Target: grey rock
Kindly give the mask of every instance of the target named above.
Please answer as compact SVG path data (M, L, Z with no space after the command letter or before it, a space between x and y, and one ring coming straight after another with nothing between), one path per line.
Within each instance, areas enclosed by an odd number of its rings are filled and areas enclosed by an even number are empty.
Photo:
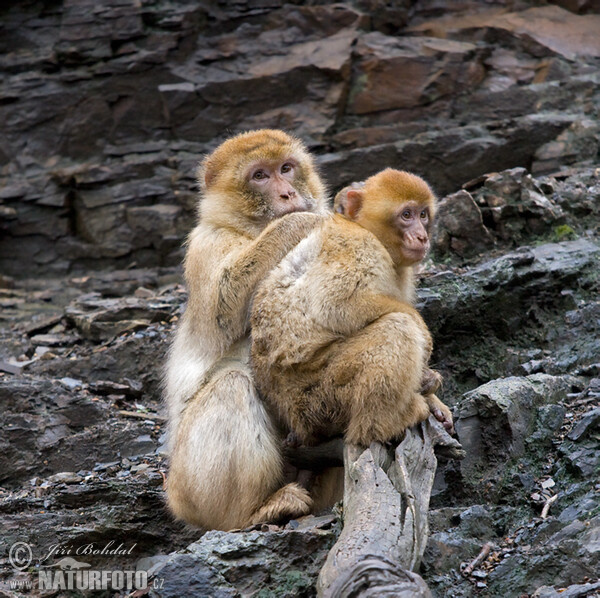
M494 516L492 512L488 507L481 505L473 505L460 513L460 532L466 536L486 541L496 536Z
M73 472L59 472L61 473L54 474L47 479L47 482L52 483L60 483L73 484L81 482L83 479L81 476Z
M336 535L333 530L325 530L307 525L296 530L235 532L208 532L197 542L189 546L186 553L172 555L156 573L157 577L166 579L163 588L151 590L151 596L182 596L191 588L203 595L218 596L239 596L275 587L287 595L300 595L304 592L310 592L329 549L333 545ZM317 523L318 519L308 517L307 521Z
M463 190L446 197L439 202L436 217L435 231L432 240L432 244L436 251L442 254L451 250L455 253L462 256L470 255L489 247L493 246L494 241L492 236L483 223L481 211L470 194Z
M166 471L163 422L120 416L141 406L159 413L161 365L187 295L179 283L183 240L195 223L199 198L195 178L198 161L230 133L263 126L284 128L304 138L315 154L331 191L389 166L412 170L430 182L440 198L440 233L433 240L443 265L426 264L419 302L436 344L431 363L444 373L444 400L460 409L475 405L460 431L470 443L472 470L439 461L431 524L433 534L424 574L435 595L456 598L486 594L495 598L544 591L570 597L598 591L585 579L597 577L597 405L600 345L598 286L600 187L598 176L598 18L589 2L515 3L499 12L464 3L358 0L352 3L198 2L69 1L12 3L0 14L0 271L0 367L10 372L0 376L0 511L3 555L15 541L26 541L42 553L53 544L105 543L114 539L138 544L125 561L92 561L94 568L123 569L148 556L168 595L312 595L315 577L330 539L332 521L298 521L284 530L216 535L186 551L202 532L175 523L165 509L162 472ZM459 571L491 539L493 554L468 580ZM544 521L538 515L550 493L558 497ZM68 484L58 474L76 471ZM40 346L53 346L41 359Z
M509 242L513 245L525 236L533 234L540 234L550 231L552 227L564 222L565 218L561 207L548 198L530 174L523 168L514 168L495 174L490 174L483 177L483 185L473 191L476 203L480 206L483 219L498 241Z
M593 596L600 588L600 580L599 582L580 584L574 584L565 588L561 588L557 591L553 586L543 586L539 588L533 593L532 598L582 598L588 596Z
M173 306L159 298L149 300L137 297L130 297L123 299L103 299L98 296L81 297L66 309L67 319L75 325L82 335L92 340L106 340L127 331L146 328L150 323L169 319Z
M543 405L537 409L537 417L534 431L528 439L528 442L535 443L538 445L545 444L549 444L552 438L561 427L567 410L564 406L554 404L552 405Z
M154 453L156 449L156 444L149 435L145 434L135 437L122 447L120 452L123 457L130 457L144 455Z
M120 383L104 380L98 380L98 381L90 383L89 387L91 391L102 395L119 394L135 397L139 397L142 393L142 384L134 381L126 381L126 383Z
M66 387L70 389L74 389L83 386L83 381L68 377L63 377L58 381Z
M561 449L567 460L572 470L577 472L586 477L591 477L596 476L600 468L600 456L598 453L598 442L574 448L564 444Z
M584 284L587 277L595 277L596 258L600 253L599 245L584 239L569 242L551 243L517 250L475 266L464 273L443 272L427 279L427 283L418 290L420 300L418 304L435 336L449 328L472 331L491 328L498 332L510 334L521 327L526 317L525 305L541 292L559 295L568 286L580 281ZM506 292L510 292L510 301L506 300ZM593 319L588 325L596 326Z
M435 574L444 573L454 569L458 569L460 565L463 561L467 561L476 557L481 548L481 542L477 540L464 538L451 533L443 532L438 532L430 536L423 559L423 566L428 574Z
M502 592L525 592L532 593L541 586L550 584L562 587L570 585L576 580L581 580L588 576L593 579L599 563L597 544L593 539L598 534L598 523L595 518L587 526L579 521L575 521L548 538L545 542L526 552L517 552L502 561L498 567L491 573L488 579L490 591L500 596Z
M584 416L568 434L568 438L575 441L579 440L589 433L594 429L599 427L600 421L600 407L596 407L588 412Z
M577 519L586 520L598 505L598 500L592 491L587 493L587 494L577 500L570 506L562 510L558 516L558 520L564 523L569 523Z
M509 378L491 382L465 395L457 405L458 415L455 426L462 445L466 452L466 457L461 463L461 469L467 477L484 468L488 471L501 467L510 458L523 454L526 447L525 441L531 432L535 422L535 408L548 403L552 403L564 398L572 383L568 376L558 377L539 374L522 378Z
M155 589L149 594L158 598L165 598L169 597L176 598L187 595L208 596L219 598L238 597L242 595L220 574L191 554L181 554L175 559L171 559L160 569L155 574L160 581Z
M286 128L302 136L322 154L337 150L321 159L332 189L371 174L383 164L398 165L424 175L441 195L456 192L466 181L492 171L531 165L536 173L593 160L599 142L592 98L598 82L585 31L595 21L557 9L557 30L546 36L550 21L544 9L519 6L493 28L479 15L471 28L438 21L425 5L372 3L299 5L274 2L255 6L245 2L230 6L192 2L140 4L114 1L93 12L89 0L78 0L46 10L39 5L23 5L4 14L0 121L4 135L0 163L8 165L0 185L4 236L0 241L0 261L4 270L17 275L83 270L90 264L100 268L128 266L132 261L151 266L179 263L178 248L195 221L194 163L229 132L265 126ZM157 230L147 239L143 233L156 218L170 239L160 244ZM536 215L511 219L515 228L541 226ZM514 28L514 22L536 23L530 34ZM536 195L524 202L540 211L543 200ZM9 250L15 239L23 246L18 256ZM470 247L455 239L458 251L466 256ZM454 8L448 9L459 21L465 16ZM551 222L541 221L542 230L552 229ZM484 248L489 240L479 227Z
M547 172L554 172L562 166L591 159L598 153L600 129L597 122L587 119L583 119L573 123L554 140L541 146L536 150L531 170L534 175Z

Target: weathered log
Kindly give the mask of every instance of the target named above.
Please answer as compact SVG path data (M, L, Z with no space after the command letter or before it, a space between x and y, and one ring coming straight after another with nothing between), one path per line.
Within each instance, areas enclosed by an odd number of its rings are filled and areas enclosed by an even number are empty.
M430 597L431 593L422 578L416 572L423 556L428 536L428 508L437 462L433 447L440 446L446 456L457 458L464 456L460 444L449 435L434 417L408 430L395 451L375 442L368 448L346 445L344 452L345 479L343 516L344 526L338 541L331 550L317 582L318 597L327 598L365 598L370 596L403 598Z

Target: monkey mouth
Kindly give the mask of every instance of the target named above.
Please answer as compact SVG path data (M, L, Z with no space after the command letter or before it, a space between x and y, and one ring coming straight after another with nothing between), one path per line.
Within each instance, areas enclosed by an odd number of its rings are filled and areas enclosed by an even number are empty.
M403 250L404 256L414 262L418 262L424 259L427 254L429 250L429 244L417 243L412 244L405 244Z

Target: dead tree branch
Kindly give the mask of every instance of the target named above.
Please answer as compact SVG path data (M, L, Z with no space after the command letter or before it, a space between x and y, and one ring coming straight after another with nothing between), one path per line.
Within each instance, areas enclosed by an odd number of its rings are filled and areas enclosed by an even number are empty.
M344 527L338 541L330 551L317 583L318 596L325 598L365 598L370 596L405 598L430 597L431 593L422 578L414 572L419 567L428 537L428 508L437 462L433 449L436 445L441 447L446 456L460 457L465 456L458 442L451 438L436 419L432 417L427 421L408 430L403 440L394 450L374 442L368 449L347 445L344 451L345 478L344 501Z

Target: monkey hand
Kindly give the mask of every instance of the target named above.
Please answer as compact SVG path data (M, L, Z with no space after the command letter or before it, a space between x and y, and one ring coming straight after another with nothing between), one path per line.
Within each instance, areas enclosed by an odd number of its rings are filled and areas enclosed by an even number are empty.
M446 430L451 434L454 433L453 420L451 411L435 394L429 394L424 397L429 407L431 412L437 420L441 422Z
M282 440L282 448L284 451L288 450L292 450L297 448L301 446L302 442L298 435L292 431L286 436L286 438Z
M283 216L271 225L278 229L288 237L296 240L296 243L302 240L316 228L324 222L325 216L309 212L294 212Z
M308 212L293 212L276 219L267 226L251 246L251 250L244 256L245 259L241 260L237 269L245 274L245 280L251 277L248 273L248 268L254 274L252 281L254 285L265 275L301 241L324 222L326 216Z
M436 371L429 368L425 368L422 375L421 382L420 394L425 395L429 395L434 393L438 391L442 384L443 379L440 373Z

